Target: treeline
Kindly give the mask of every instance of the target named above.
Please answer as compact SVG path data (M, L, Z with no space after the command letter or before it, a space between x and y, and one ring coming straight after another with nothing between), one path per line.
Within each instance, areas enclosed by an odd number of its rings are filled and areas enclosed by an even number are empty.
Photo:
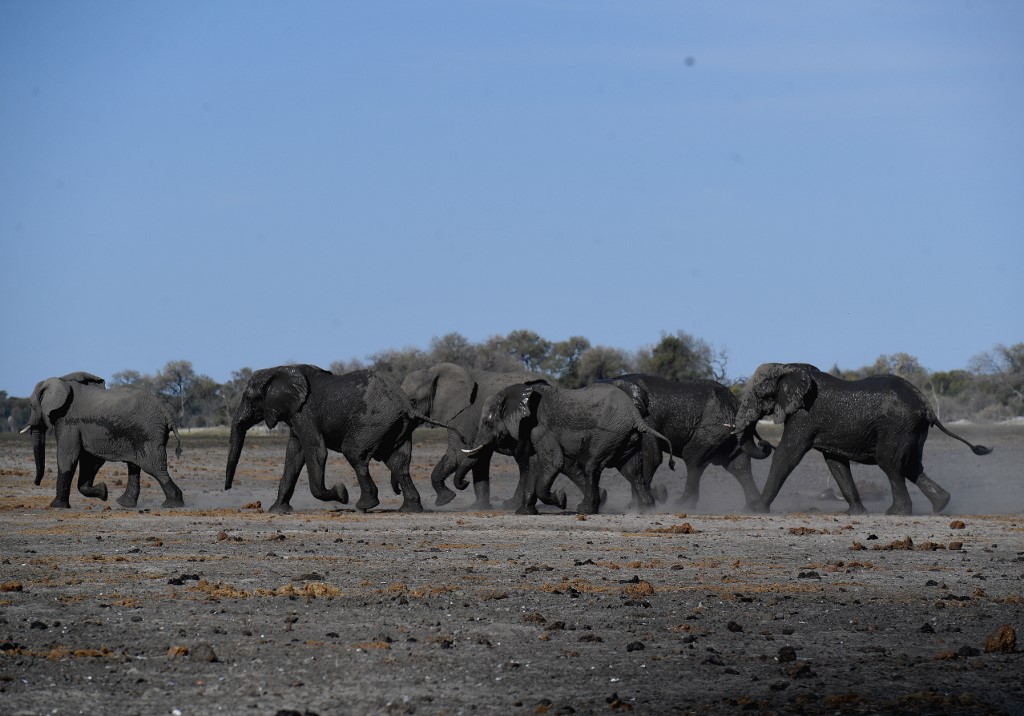
M530 330L516 330L504 336L494 336L481 343L473 343L457 332L433 339L427 349L411 347L381 351L366 358L335 361L328 368L339 374L372 366L400 382L409 372L441 362L452 362L469 368L496 371L528 370L541 373L556 384L570 388L582 387L594 381L631 372L648 373L675 380L714 379L740 391L747 377L731 380L726 377L727 352L682 331L663 334L657 343L632 352L617 348L591 344L587 338L577 336L555 343ZM917 358L904 352L881 356L871 365L850 371L833 365L829 372L849 380L881 373L894 373L910 380L929 397L941 420L971 419L994 422L1024 415L1024 342L1009 347L1001 345L974 357L965 369L932 372L921 366ZM153 376L127 368L107 378L107 386L132 386L150 391L166 402L181 428L226 425L253 370L248 367L234 371L224 384L197 372L189 360L170 361ZM0 390L0 432L17 431L27 424L30 412L28 398L10 397Z

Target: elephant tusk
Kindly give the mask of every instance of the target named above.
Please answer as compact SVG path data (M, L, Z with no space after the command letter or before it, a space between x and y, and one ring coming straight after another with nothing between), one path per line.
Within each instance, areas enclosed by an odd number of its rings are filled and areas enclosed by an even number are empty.
M19 431L19 434L23 434L30 431L32 426L28 425L23 428L23 429Z
M723 426L728 428L730 429L734 429L736 428L736 424L722 423Z
M479 446L469 449L462 449L461 451L465 454L470 455L474 455L480 452L483 448L483 446Z

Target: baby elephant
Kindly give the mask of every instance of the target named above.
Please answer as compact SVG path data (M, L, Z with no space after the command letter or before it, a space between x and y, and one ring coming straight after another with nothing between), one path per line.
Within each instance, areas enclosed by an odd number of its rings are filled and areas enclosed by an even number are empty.
M560 389L543 383L516 384L498 391L483 406L474 448L463 451L472 456L490 447L512 452L520 469L517 514L536 514L537 499L547 503L560 502L564 507L564 496L553 500L549 488L560 471L570 477L584 493L577 512L589 514L597 513L600 501L599 480L604 467L615 467L628 479L641 506L652 506L654 501L644 479L642 436L650 434L663 444L670 456L669 466L674 468L671 442L645 423L627 394L612 385L599 384L576 390Z
M181 454L180 437L172 420L156 397L145 391L126 387L107 390L102 379L82 371L38 382L30 398L31 414L29 424L21 432L31 432L36 469L35 484L40 484L45 470L45 444L47 431L51 428L55 430L58 466L56 495L50 506L69 508L71 478L79 468L78 490L82 495L107 500L107 489L105 483L93 484L97 473L105 461L128 463L129 480L125 492L117 501L124 507L135 507L139 493L140 471L144 470L158 480L165 495L164 507L180 507L184 505L181 491L168 474L166 450L169 433L173 431L177 439L176 456Z

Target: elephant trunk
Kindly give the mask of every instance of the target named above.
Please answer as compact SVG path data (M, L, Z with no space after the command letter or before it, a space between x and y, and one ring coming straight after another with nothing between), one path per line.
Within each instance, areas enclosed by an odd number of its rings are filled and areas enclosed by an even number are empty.
M44 475L45 467L45 449L47 429L32 426L30 429L33 442L33 452L36 470L36 474L34 482L35 485L40 485Z
M229 451L226 470L224 490L231 489L235 473L244 444L248 426L241 421L236 421L232 424L229 445Z
M765 459L771 455L773 449L771 444L761 438L757 433L755 423L751 423L739 434L738 438L739 444L744 453L754 459Z

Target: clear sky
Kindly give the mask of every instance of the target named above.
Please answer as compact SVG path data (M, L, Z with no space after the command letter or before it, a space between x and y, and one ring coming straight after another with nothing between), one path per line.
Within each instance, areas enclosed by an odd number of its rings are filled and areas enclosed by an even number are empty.
M906 2L574 2L526 1L350 2L201 2L6 0L0 4L0 234L4 292L0 388L23 397L42 378L82 369L108 377L126 367L152 374L179 358L220 382L240 367L359 358L390 348L427 347L432 337L458 331L473 342L524 327L554 341L581 334L595 343L634 351L680 329L729 351L729 376L749 375L760 362L793 360L855 368L885 353L910 352L931 370L961 368L977 353L1024 338L1024 2L971 0Z

